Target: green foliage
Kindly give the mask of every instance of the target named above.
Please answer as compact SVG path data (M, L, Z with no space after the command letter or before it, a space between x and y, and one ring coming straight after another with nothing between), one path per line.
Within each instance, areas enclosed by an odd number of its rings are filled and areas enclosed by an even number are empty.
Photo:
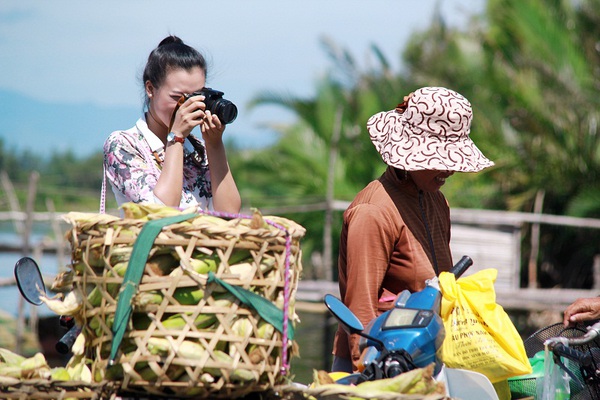
M296 161L308 156L322 167L309 163L299 170L308 177L294 182L304 188L305 201L324 194L326 178L324 168L329 158L326 146L331 145L335 114L341 112L343 131L337 154L335 174L335 198L348 199L381 172L381 162L366 134L365 124L368 117L376 112L393 108L403 95L421 86L447 86L463 94L473 103L474 117L471 136L483 152L497 163L495 167L478 174L455 174L443 189L452 207L531 211L537 193L544 193L543 213L596 218L600 213L600 135L598 131L600 116L599 78L600 0L574 2L554 0L489 0L486 15L474 17L465 29L451 29L438 17L427 31L415 34L403 54L404 73L393 72L376 46L372 48L376 66L362 72L352 55L329 42L323 43L333 62L332 72L319 83L316 99L303 99L258 96L256 104L278 104L295 112L299 119L297 125L283 132L282 141L272 149L278 155L280 143L295 140ZM579 270L589 274L600 237L600 232L542 226L542 248L539 263L545 265L547 285L587 285L590 281L568 279L561 271ZM272 169L278 173L295 162L286 159ZM303 135L306 141L291 138ZM272 161L267 156L264 160L267 166ZM285 157L295 157L290 151ZM272 178L281 182L283 177Z
M87 211L92 212L99 209L99 201L103 174L102 165L103 153L97 153L85 158L78 158L72 152L54 153L45 157L26 151L19 153L11 153L4 149L2 140L0 138L0 171L6 172L14 188L21 208L26 204L28 193L29 183L34 174L38 174L34 210L39 211L49 210L47 202L51 201L58 212L79 211ZM107 198L107 209L116 208L116 203L109 188ZM0 200L0 210L9 210L8 201Z

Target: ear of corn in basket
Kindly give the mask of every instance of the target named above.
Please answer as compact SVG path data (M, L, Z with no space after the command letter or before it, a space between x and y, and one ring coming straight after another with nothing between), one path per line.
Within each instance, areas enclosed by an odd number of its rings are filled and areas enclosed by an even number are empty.
M81 373L85 368L89 372L86 365L80 365L76 371L69 367L60 367L50 368L43 354L39 352L30 357L25 357L15 353L7 349L0 348L0 384L13 385L24 379L37 379L61 381L78 380L76 381L86 380L91 383L91 376ZM74 361L70 361L69 364L74 363Z
M78 289L74 289L66 294L66 296L59 295L55 297L50 298L45 295L40 295L40 300L47 305L49 309L59 315L76 315L81 308L83 304L83 297L81 293Z

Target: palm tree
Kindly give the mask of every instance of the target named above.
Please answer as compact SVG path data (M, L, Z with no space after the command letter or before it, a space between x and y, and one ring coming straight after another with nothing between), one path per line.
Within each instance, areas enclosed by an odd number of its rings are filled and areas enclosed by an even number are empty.
M318 82L316 96L308 100L293 96L268 93L259 94L250 106L273 104L292 110L298 118L298 123L283 129L281 139L272 147L246 160L245 168L252 171L253 187L258 178L261 182L261 196L251 190L243 194L255 199L257 205L264 207L274 200L279 204L286 204L291 199L303 203L323 203L325 208L325 224L322 209L315 213L289 214L297 221L311 227L310 237L305 240L304 251L324 253L325 263L334 264L342 213L331 210L331 199L351 200L366 184L380 175L385 168L378 154L369 139L365 127L367 119L376 112L393 108L415 87L410 87L402 77L392 74L388 62L376 46L371 48L376 64L375 68L364 73L352 55L325 38L322 43L333 64L331 72ZM325 244L329 239L333 237L333 249L329 250Z

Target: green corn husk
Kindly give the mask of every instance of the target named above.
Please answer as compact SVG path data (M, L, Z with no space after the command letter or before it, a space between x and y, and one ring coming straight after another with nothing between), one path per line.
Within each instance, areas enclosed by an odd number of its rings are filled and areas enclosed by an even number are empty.
M117 363L107 367L104 374L104 378L108 380L119 380L123 379L124 375L123 367L121 363ZM103 376L96 376L95 380L98 382L103 380ZM95 372L98 372L102 373L104 371L99 369ZM136 371L137 369L137 363L136 365Z
M155 382L158 378L158 376L154 370L149 366L139 369L138 370L136 365L136 371L140 376L143 380L150 382Z
M128 266L129 261L128 259L126 260L119 261L117 262L112 264L113 266L112 270L120 277L124 277ZM114 276L114 274L109 272L108 276Z
M219 264L219 259L215 256L205 257L200 259L196 258L189 258L189 264L193 271L199 274L208 274L208 272L216 272Z
M271 340L273 337L275 333L275 327L271 324L262 319L258 322L257 327L257 337L262 339Z
M144 220L159 219L188 212L194 212L195 210L193 207L186 210L181 211L173 207L158 204L146 203L135 203L130 202L122 204L121 208L124 213L124 217L127 219L133 219Z
M20 366L22 370L22 377L33 377L37 376L41 378L43 371L49 373L49 369L50 369L44 356L42 353L37 353L32 357L28 358L22 362Z
M252 255L250 251L246 249L234 249L230 255L228 261L229 266L236 264L244 262L251 262L252 260Z
M207 255L200 253L189 259L190 266L196 273L203 274L208 274L208 272L216 272L221 262L220 257L215 253ZM243 262L252 261L252 256L249 250L245 249L234 249L227 260L227 265L232 266Z
M83 355L74 355L69 361L66 366L66 368L72 380L76 380L86 382L92 382L92 374L87 364L87 358Z
M88 323L89 328L93 331L96 336L97 337L101 337L104 333L104 332L101 327L100 321L101 317L97 315L90 319ZM106 320L106 324L109 329L111 328L114 322L114 315L109 315Z
M187 323L185 319L179 314L174 314L161 321L161 324L167 329L183 329ZM206 329L212 326L216 321L217 323L217 318L215 314L199 314L194 321L194 325L199 329Z
M96 307L100 306L102 299L102 294L101 290L97 287L94 287L94 288L87 297L88 302L89 302L92 307Z
M181 305L191 305L198 304L204 297L204 290L197 287L183 287L175 289L173 296Z
M253 372L251 371L240 368L236 368L230 375L230 379L233 381L251 381L257 378ZM220 350L216 350L212 352L215 357L216 361L231 365L234 363L234 359L228 354ZM217 368L205 368L204 370L212 375L216 377L222 376L222 371Z
M181 343L177 349L177 354L187 359L200 360L204 356L205 350L203 346L196 342L188 341L186 340ZM175 350L172 346L168 339L151 337L148 340L147 350L152 354L162 356L168 356L170 352Z
M151 304L160 305L165 297L158 291L143 291L136 294L132 301L133 305L138 305L143 307Z
M2 357L2 362L0 362L0 376L22 379L47 378L51 375L51 371L43 354L38 352L33 356L28 358L21 356L6 349L1 349Z
M68 371L65 367L56 367L51 369L51 379L55 381L70 381L71 377Z
M238 336L243 337L247 337L251 336L253 327L251 322L246 317L241 317L236 319L233 323L231 327L233 332Z
M4 348L0 348L0 359L1 363L8 365L15 366L20 365L25 359L25 357L9 350Z

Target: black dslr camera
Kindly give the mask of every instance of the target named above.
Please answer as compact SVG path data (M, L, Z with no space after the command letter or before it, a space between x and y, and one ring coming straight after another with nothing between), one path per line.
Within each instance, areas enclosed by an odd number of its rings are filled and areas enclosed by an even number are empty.
M228 100L223 98L223 92L215 90L214 89L206 87L198 91L185 95L186 100L194 96L201 95L205 96L204 102L206 105L206 109L210 111L212 114L217 115L222 124L228 124L234 121L237 116L237 106Z

